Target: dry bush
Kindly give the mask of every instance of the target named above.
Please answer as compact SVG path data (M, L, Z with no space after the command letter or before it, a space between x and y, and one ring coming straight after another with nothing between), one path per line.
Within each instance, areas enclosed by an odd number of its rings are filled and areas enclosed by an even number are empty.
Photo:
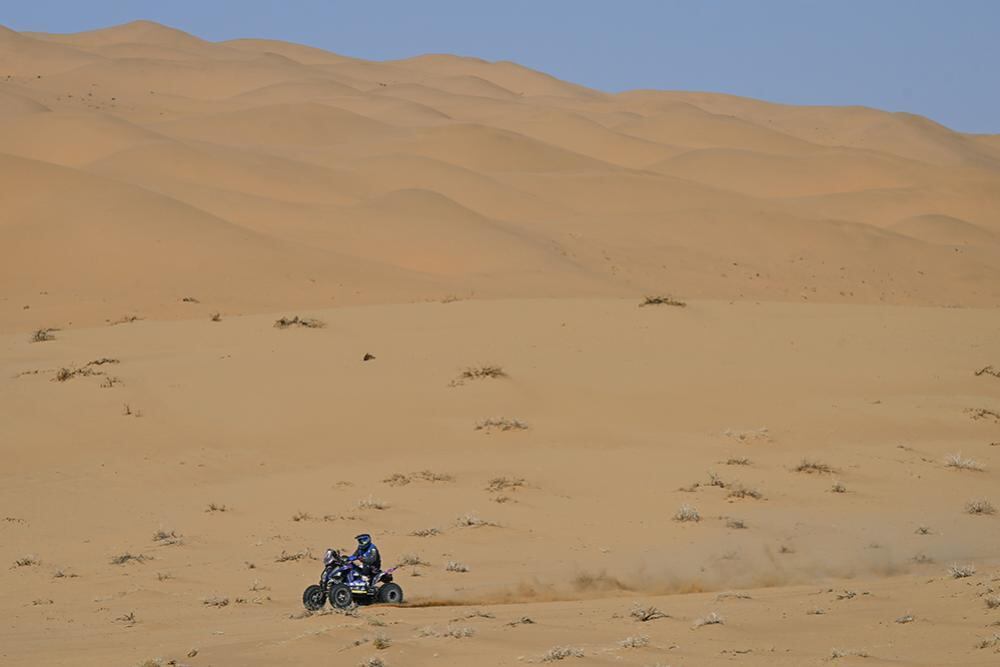
M745 487L742 485L733 485L726 496L730 498L745 498L760 499L763 497L761 492L757 489Z
M317 319L307 318L301 318L297 315L291 318L282 317L275 321L274 326L276 328L283 329L295 326L310 328L321 328L325 327L325 323Z
M122 317L117 320L110 322L110 325L113 326L121 324L126 324L141 320L142 318L138 316L132 315L127 315Z
M975 376L990 375L994 377L1000 378L1000 370L996 369L991 365L989 365L980 369L974 372Z
M212 596L202 599L203 605L212 607L221 608L229 605L229 598L220 596Z
M412 566L427 566L431 564L422 559L419 555L413 554L403 554L400 558L398 565L399 567Z
M992 410L981 408L972 408L965 411L973 420L985 420L992 421L996 423L1000 423L1000 413Z
M427 537L439 535L442 532L436 528L427 528L425 529L421 529L415 530L409 533L412 536L423 537Z
M123 565L130 562L142 563L152 558L142 554L135 555L128 552L123 553L110 559L110 563L114 565Z
M566 646L558 646L551 649L541 656L540 660L543 662L550 662L562 660L566 658L575 657L579 658L584 657L584 653L582 649Z
M826 613L824 609L820 608L814 608L806 611L807 615L823 615Z
M503 417L497 418L487 418L476 423L473 430L481 430L489 432L496 430L502 431L523 430L527 430L529 427L527 423L518 419L512 419Z
M461 563L454 561L449 561L445 567L446 571L464 573L469 571L469 568L465 565Z
M969 564L961 565L953 562L947 569L949 576L956 579L970 577L974 575L976 571L975 565Z
M428 626L420 629L417 632L419 637L438 637L459 639L472 637L475 633L474 629L470 627L453 626L449 625L448 627L441 629Z
M301 551L293 553L288 553L284 550L282 550L281 554L275 558L275 562L283 562L296 561L304 559L313 559L310 548L307 548Z
M358 509L367 510L385 510L389 508L389 504L370 495L369 497L359 500L357 504Z
M220 322L222 321L221 314L220 312L213 312L210 316L210 321L215 322Z
M293 522L298 522L311 520L312 516L307 512L299 511L292 515Z
M160 529L154 533L152 538L154 542L159 542L166 545L178 545L183 543L182 536L173 531L167 531Z
M359 665L359 667L387 667L386 663L380 658L376 657L371 657L366 660L362 661Z
M837 481L833 483L830 489L831 492L836 493L846 493L847 490L845 485L841 481Z
M135 625L138 621L134 611L128 613L116 618L115 621L124 623L129 626Z
M747 529L746 523L741 519L731 517L726 520L725 527L732 529Z
M833 649L831 651L830 659L833 660L846 657L859 657L866 658L870 657L870 654L862 650L855 650Z
M157 572L156 574L157 578L160 582L173 579L173 575L168 572Z
M624 648L641 648L647 646L649 643L649 637L643 635L641 636L631 636L619 642L619 645Z
M388 648L392 643L391 639L386 635L382 633L377 633L372 640L372 644L374 648L378 650L382 650Z
M912 614L905 614L897 618L896 618L894 622L900 624L906 624L914 621L915 619Z
M967 502L965 508L966 513L976 515L992 515L997 511L988 499L980 499Z
M978 462L970 458L963 458L960 452L947 456L945 459L945 465L948 467L962 470L983 471L984 467Z
M735 465L746 466L751 464L751 460L747 457L731 457L725 461L725 465Z
M32 555L27 555L14 561L14 567L24 567L37 566L41 564L41 561Z
M142 412L138 409L134 409L129 403L123 403L122 412L123 416L133 416L138 418L142 416Z
M230 510L226 505L222 504L217 504L213 502L208 505L205 511L208 512L226 512Z
M54 328L41 328L33 332L29 341L33 343L51 341L56 337L51 333L58 330Z
M65 570L61 568L56 570L53 574L53 578L77 578L79 575Z
M459 517L456 521L456 525L460 527L482 527L487 526L496 527L499 525L490 521L483 520L473 513L468 513Z
M639 306L640 307L655 305L664 305L678 307L686 307L687 303L669 296L660 295L658 296L646 296Z
M511 627L515 627L521 625L533 624L535 623L530 617L524 616L508 623L504 624Z
M667 618L669 616L654 606L642 607L637 605L630 610L629 615L636 620L642 622L646 622L658 619Z
M927 526L920 525L916 529L914 534L923 535L927 535L931 534L931 529Z
M820 474L826 474L836 472L833 468L825 463L813 460L803 459L794 469L795 472L799 472L811 474L815 473Z
M470 367L463 370L458 376L457 381L461 382L469 380L486 379L496 379L508 377L507 374L501 366L495 365L484 365L477 367Z
M454 481L454 477L450 474L444 473L439 473L425 469L419 472L413 473L412 477L421 479L425 481L434 482L450 482Z
M503 476L499 477L496 477L489 480L486 490L494 493L507 490L512 490L520 488L524 486L526 482L523 478L510 478Z
M724 620L722 616L715 612L711 612L703 617L698 619L694 622L693 627L698 628L707 625L724 624Z
M411 480L408 476L401 473L394 473L389 477L382 480L382 482L391 486L403 486L409 484Z
M1000 633L995 633L992 637L981 640L976 644L976 649L983 649L996 647L1000 647Z
M716 595L716 601L720 601L728 599L733 599L748 600L753 598L749 594L738 592L726 592Z
M699 522L701 519L699 512L693 506L684 503L673 516L673 520L680 522Z
M757 429L739 431L731 429L727 429L722 433L728 437L733 438L741 442L752 442L759 441L770 442L771 438L768 427L761 427Z
M707 485L712 487L725 488L728 486L716 473L710 472L709 475L709 481Z

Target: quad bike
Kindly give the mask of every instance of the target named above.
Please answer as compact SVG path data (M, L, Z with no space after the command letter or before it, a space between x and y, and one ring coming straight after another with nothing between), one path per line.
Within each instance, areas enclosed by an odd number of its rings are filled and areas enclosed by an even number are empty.
M392 581L395 568L374 573L371 577L362 577L356 573L354 565L337 550L328 549L324 557L324 569L318 584L308 586L303 593L303 604L308 611L317 611L323 608L328 599L334 608L344 609L350 607L351 603L366 604L376 602L392 604L399 604L403 602L403 592L400 586Z

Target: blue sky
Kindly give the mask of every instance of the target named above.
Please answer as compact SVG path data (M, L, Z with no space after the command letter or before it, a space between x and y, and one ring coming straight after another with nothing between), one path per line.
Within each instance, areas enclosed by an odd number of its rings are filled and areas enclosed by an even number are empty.
M857 104L922 114L961 131L1000 133L1000 0L558 0L239 0L36 0L12 2L0 6L0 23L17 30L68 32L86 30L141 18L158 21L213 40L241 37L268 37L313 45L348 55L374 59L392 59L430 52L472 55L494 60L511 60L578 83L613 92L639 87L724 92L781 102L805 104Z

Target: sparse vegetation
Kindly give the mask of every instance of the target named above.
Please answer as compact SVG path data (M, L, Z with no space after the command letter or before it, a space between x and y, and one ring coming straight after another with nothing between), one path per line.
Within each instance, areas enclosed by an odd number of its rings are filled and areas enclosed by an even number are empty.
M921 525L916 528L915 534L922 535L931 535L931 529L927 526Z
M1000 595L988 595L983 599L988 609L1000 609Z
M572 657L584 658L584 653L582 649L568 646L558 646L550 649L544 654L540 658L542 662L550 662L557 661Z
M499 525L493 522L484 520L472 513L468 513L461 516L456 520L456 525L460 527L482 527L489 526L496 527Z
M748 600L753 598L749 594L738 592L725 592L717 595L715 600L720 601L728 599L733 599Z
M206 598L202 599L202 603L206 606L210 606L218 608L221 608L229 605L230 601L228 597L218 596L211 596Z
M152 540L166 545L177 545L182 544L182 536L173 531L167 531L160 529L154 533Z
M983 649L996 647L1000 647L1000 633L995 633L993 636L979 641L976 645L976 649Z
M701 519L700 515L696 508L688 504L683 504L673 516L673 520L680 522L699 522Z
M945 459L945 465L948 467L962 470L983 471L984 467L978 462L970 458L965 458L959 453L949 455Z
M913 622L915 619L912 614L905 614L895 619L895 623L900 624L905 624Z
M42 328L34 331L30 338L30 342L34 343L51 341L55 339L53 332L57 331L57 329L51 328Z
M646 296L639 306L640 307L655 305L664 305L678 307L686 307L686 302L680 300L669 296L660 295L658 296Z
M425 469L419 472L413 473L412 477L415 478L430 482L450 482L454 481L454 477L450 474L444 473L439 473Z
M526 481L522 478L510 478L502 476L500 477L496 477L489 480L486 490L493 493L509 490L515 490L524 486Z
M213 312L210 316L210 321L215 322L222 322L221 313L217 312Z
M37 566L41 564L41 561L32 555L27 555L14 561L14 567L26 567Z
M751 464L751 460L747 457L731 457L725 461L725 465L733 465L746 466Z
M372 644L374 648L378 650L382 650L388 648L392 643L391 639L386 635L382 633L377 633L372 640Z
M744 498L761 499L763 496L759 490L753 488L749 488L738 484L729 487L729 491L726 497L739 499Z
M160 582L173 579L173 575L167 572L157 572L156 574L157 578Z
M380 658L376 657L371 657L360 663L359 667L387 667L386 663Z
M312 559L313 557L309 548L307 548L299 552L289 553L284 550L282 550L281 554L275 558L275 562L282 563L280 562L298 561L307 558Z
M398 567L411 566L426 566L431 564L422 559L419 555L413 554L403 554L398 563Z
M470 627L454 626L450 625L443 629L435 628L430 626L422 628L417 631L418 636L423 637L433 637L452 638L459 639L472 637L475 633L474 629Z
M401 486L409 484L411 480L408 476L401 473L395 473L389 477L382 480L382 482L391 486Z
M410 533L411 536L424 537L429 537L438 535L442 532L436 528L427 528L425 529L418 529L411 532Z
M739 431L731 429L724 430L724 435L742 442L751 442L760 441L769 442L771 438L768 427L760 427L762 428Z
M947 572L951 577L956 579L970 577L974 575L976 571L975 565L970 564L960 565L962 564L953 563L948 568Z
M508 377L508 375L500 365L484 365L477 367L468 367L461 372L456 380L457 384L468 380L489 379L496 379Z
M803 459L794 469L795 472L798 472L810 474L826 474L836 472L833 468L825 463L819 461L807 459Z
M116 618L115 620L129 626L135 625L138 621L134 611L130 611L130 612L121 616Z
M150 557L142 554L133 554L129 552L125 552L114 557L109 562L114 565L123 565L131 562L142 563L150 559Z
M469 571L469 568L465 565L456 561L449 561L445 568L446 571L464 573Z
M377 499L370 495L369 497L359 500L357 504L358 509L365 510L385 510L389 508L389 504L381 500Z
M534 621L530 617L524 616L520 618L506 623L507 626L514 627L521 625L534 624Z
M226 512L230 510L226 505L222 504L217 504L213 502L207 506L205 512Z
M61 568L56 570L53 574L53 578L59 579L64 578L77 578L78 576L77 574L69 572Z
M834 493L846 493L847 490L845 485L840 481L836 481L831 485L830 491Z
M965 410L972 420L987 420L996 423L1000 423L1000 413L992 410L981 408L973 408Z
M848 657L858 657L867 658L871 655L862 650L854 650L832 649L830 659L833 660Z
M476 423L474 430L480 430L490 432L496 430L505 432L515 430L527 430L529 427L527 423L518 419L512 419L503 417L497 418L487 418Z
M643 607L637 605L630 610L629 615L636 620L640 622L645 622L665 618L669 616L654 606Z
M276 320L274 324L274 328L285 329L294 326L309 328L321 328L325 327L325 323L317 319L307 318L301 318L297 315L291 318L283 317Z
M649 637L642 635L640 636L631 636L619 642L619 645L624 648L641 648L647 646L649 643Z
M746 529L747 527L744 521L740 519L730 517L726 519L725 527L732 529Z
M292 522L298 522L307 521L312 519L312 516L307 512L299 511L292 515Z
M986 499L980 499L967 502L965 508L966 513L974 515L990 515L995 514L996 510L990 501Z
M991 364L976 371L975 372L975 376L989 375L1000 379L1000 370L996 369Z
M696 620L692 626L696 628L708 625L724 624L724 620L722 616L715 612L711 612L703 617Z

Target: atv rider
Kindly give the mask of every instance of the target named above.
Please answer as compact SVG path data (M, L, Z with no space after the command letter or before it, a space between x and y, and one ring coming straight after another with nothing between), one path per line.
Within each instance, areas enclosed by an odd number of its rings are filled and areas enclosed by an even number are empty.
M358 544L357 550L347 559L355 567L349 573L348 578L350 583L356 582L358 577L362 578L366 585L370 582L372 577L381 570L381 557L369 534L360 534L355 537Z

